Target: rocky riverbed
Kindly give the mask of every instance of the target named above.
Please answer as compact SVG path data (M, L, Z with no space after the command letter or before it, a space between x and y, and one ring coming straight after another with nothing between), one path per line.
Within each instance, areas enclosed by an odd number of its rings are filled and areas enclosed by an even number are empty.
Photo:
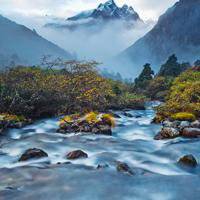
M185 199L199 200L200 189L200 169L199 165L200 157L200 142L199 138L190 138L178 137L168 140L155 140L154 138L162 128L162 126L151 123L155 113L150 105L146 110L133 110L116 112L116 126L112 131L112 136L87 134L77 134L72 133L65 135L56 132L58 128L58 119L54 118L41 120L31 125L18 129L13 129L8 131L0 137L0 200L36 200L62 200L66 199L81 200L92 199L97 200L101 199L110 200L131 200L135 199L140 200L181 200ZM31 155L32 160L27 154Z

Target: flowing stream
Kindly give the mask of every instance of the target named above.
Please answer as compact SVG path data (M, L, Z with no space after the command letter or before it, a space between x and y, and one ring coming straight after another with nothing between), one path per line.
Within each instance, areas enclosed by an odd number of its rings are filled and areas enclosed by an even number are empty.
M125 117L122 112L115 112L122 117L117 120L117 126L113 130L113 136L81 135L70 134L66 135L55 133L58 126L58 119L46 119L42 120L18 130L13 129L8 131L8 133L0 137L0 200L64 200L68 199L77 200L165 200L200 200L200 166L192 169L177 165L177 160L182 156L186 154L192 154L198 159L200 159L200 139L189 139L177 138L172 140L156 141L153 138L161 128L160 125L150 124L155 114L150 104L146 110L137 111L135 110L128 111L134 117ZM48 153L49 157L44 159L34 160L26 162L17 162L22 153L29 148L39 148ZM70 161L65 158L68 152L78 149L82 150L88 154L88 158ZM134 173L134 175L116 171L116 161L126 162ZM98 165L108 166L97 170Z

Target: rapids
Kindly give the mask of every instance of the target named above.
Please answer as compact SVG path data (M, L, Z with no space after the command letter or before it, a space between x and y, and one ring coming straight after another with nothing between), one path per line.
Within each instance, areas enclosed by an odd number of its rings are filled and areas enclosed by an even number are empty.
M160 129L160 125L150 124L155 114L150 104L146 110L132 110L128 111L133 117L125 117L121 111L115 112L122 117L117 120L117 126L113 130L113 136L105 136L72 134L66 135L55 133L58 126L58 119L56 118L41 120L33 124L20 129L14 129L10 130L4 135L0 137L0 200L63 200L67 199L78 200L170 200L189 200L200 200L200 167L190 169L178 165L177 160L182 156L186 154L193 154L198 160L200 157L200 139L189 139L177 138L172 140L156 141L153 138ZM22 153L28 148L39 148L48 153L49 157L44 159L34 160L19 163L18 160ZM69 162L66 158L67 152L80 149L88 154L88 158L75 160ZM134 173L133 177L132 175L116 171L116 161L126 162ZM97 165L108 165L109 167L97 169Z

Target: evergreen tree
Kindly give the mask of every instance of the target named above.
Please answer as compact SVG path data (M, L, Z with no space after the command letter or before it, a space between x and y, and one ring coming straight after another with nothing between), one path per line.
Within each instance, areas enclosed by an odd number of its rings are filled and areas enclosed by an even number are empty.
M143 90L147 87L149 83L153 78L154 72L151 68L150 64L148 63L144 65L144 69L143 70L139 76L139 77L135 79L135 89L138 90Z
M160 71L159 70L158 76L162 76L167 77L167 76L176 77L191 66L190 65L189 63L181 63L183 64L178 63L178 60L175 54L174 54L170 56L165 64L162 65Z

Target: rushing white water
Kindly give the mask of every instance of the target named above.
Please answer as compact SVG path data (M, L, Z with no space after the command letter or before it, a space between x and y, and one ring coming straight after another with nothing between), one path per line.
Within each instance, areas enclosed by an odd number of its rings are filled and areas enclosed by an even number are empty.
M0 141L0 199L31 199L54 200L71 199L75 200L106 199L126 199L124 200L140 199L144 200L149 199L157 200L180 199L199 199L200 189L200 183L199 179L200 171L199 167L192 169L184 168L176 164L178 159L183 155L188 153L193 154L196 158L200 158L200 141L197 139L186 139L178 138L173 140L159 141L155 141L153 138L160 129L160 125L151 124L151 121L154 116L154 111L150 105L146 111L128 111L134 117L125 117L122 112L116 112L122 117L117 120L117 126L113 130L113 136L105 136L73 134L66 135L55 133L58 126L58 119L44 119L22 129L10 130L5 136L1 136ZM48 153L49 157L44 159L34 160L19 163L18 160L22 153L29 148L39 148ZM69 151L80 149L88 153L88 158L84 159L78 159L67 163L66 155ZM116 161L126 162L135 174L133 177L116 171ZM110 166L99 170L95 168L100 164Z

